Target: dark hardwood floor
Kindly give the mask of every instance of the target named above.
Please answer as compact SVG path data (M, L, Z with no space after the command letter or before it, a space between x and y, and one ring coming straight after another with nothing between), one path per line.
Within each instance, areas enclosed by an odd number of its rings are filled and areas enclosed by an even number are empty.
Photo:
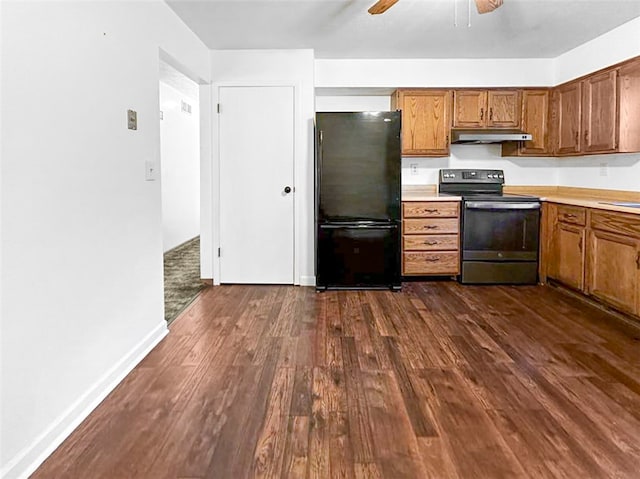
M207 289L171 326L171 332L36 472L33 478L201 478L234 479L249 477L296 478L614 478L640 478L640 339L633 329L622 327L606 313L548 287L463 286L454 282L405 282L402 292L331 292L316 294L312 288L269 286L224 286Z

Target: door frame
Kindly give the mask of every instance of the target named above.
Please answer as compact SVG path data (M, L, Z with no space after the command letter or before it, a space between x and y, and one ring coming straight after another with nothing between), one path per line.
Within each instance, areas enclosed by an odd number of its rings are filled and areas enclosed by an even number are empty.
M293 150L294 155L293 164L293 183L292 187L294 191L293 218L294 243L293 248L293 263L294 267L293 284L300 285L300 266L301 236L300 225L305 224L300 216L303 210L301 203L304 193L299 186L305 184L304 178L300 177L303 168L298 167L304 162L305 145L300 144L304 137L302 129L304 125L301 108L302 104L302 86L299 82L283 81L253 81L247 82L231 81L229 82L216 82L211 84L211 126L213 133L211 179L212 190L211 198L212 208L211 213L213 253L212 257L213 281L214 285L220 285L220 259L216 251L221 247L220 240L221 215L220 184L221 180L220 169L220 142L219 115L217 111L217 106L219 102L220 88L231 87L245 88L258 87L284 87L293 88L294 113Z

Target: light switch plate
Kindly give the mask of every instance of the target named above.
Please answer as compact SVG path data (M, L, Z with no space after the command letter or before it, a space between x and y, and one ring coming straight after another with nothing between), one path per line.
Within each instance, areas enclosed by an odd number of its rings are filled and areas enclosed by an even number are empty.
M137 112L133 110L129 109L127 111L128 129L133 130L137 130Z
M155 181L157 178L157 163L153 161L149 160L148 160L146 161L145 162L145 180L148 181Z

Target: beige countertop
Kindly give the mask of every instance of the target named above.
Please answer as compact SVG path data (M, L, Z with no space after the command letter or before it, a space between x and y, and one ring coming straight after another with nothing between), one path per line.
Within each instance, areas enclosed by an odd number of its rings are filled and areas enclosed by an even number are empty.
M540 198L544 201L575 206L621 212L640 215L640 208L622 206L611 204L613 202L617 202L617 200L599 199L587 199L583 198L559 195L551 195L542 197Z
M640 202L640 192L612 190L577 188L573 187L539 186L514 186L504 185L505 192L516 194L529 194L539 196L543 201L590 208L640 215L640 208L628 207L610 204L614 202ZM437 185L403 185L402 190L402 201L460 201L461 197L457 196L441 195L437 192Z
M461 196L441 195L438 193L436 185L402 185L402 201L461 201Z
M567 187L505 186L505 192L517 194L530 194L538 196L544 201L575 206L627 213L631 214L640 215L640 208L628 207L610 204L614 202L636 202L640 203L640 192L615 190L593 189Z

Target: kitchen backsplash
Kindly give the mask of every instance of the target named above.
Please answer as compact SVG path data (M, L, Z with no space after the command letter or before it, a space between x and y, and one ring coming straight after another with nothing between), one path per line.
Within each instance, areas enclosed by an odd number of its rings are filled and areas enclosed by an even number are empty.
M402 183L407 185L434 184L438 183L438 170L445 168L490 168L503 169L508 184L517 185L557 185L556 158L501 158L501 145L497 144L488 145L451 145L451 157L439 158L402 158Z
M437 184L439 168L495 168L504 170L507 185L556 185L580 187L640 191L640 154L603 155L565 158L501 158L501 147L498 143L490 145L451 145L451 157L439 158L402 158L402 183L408 185Z

